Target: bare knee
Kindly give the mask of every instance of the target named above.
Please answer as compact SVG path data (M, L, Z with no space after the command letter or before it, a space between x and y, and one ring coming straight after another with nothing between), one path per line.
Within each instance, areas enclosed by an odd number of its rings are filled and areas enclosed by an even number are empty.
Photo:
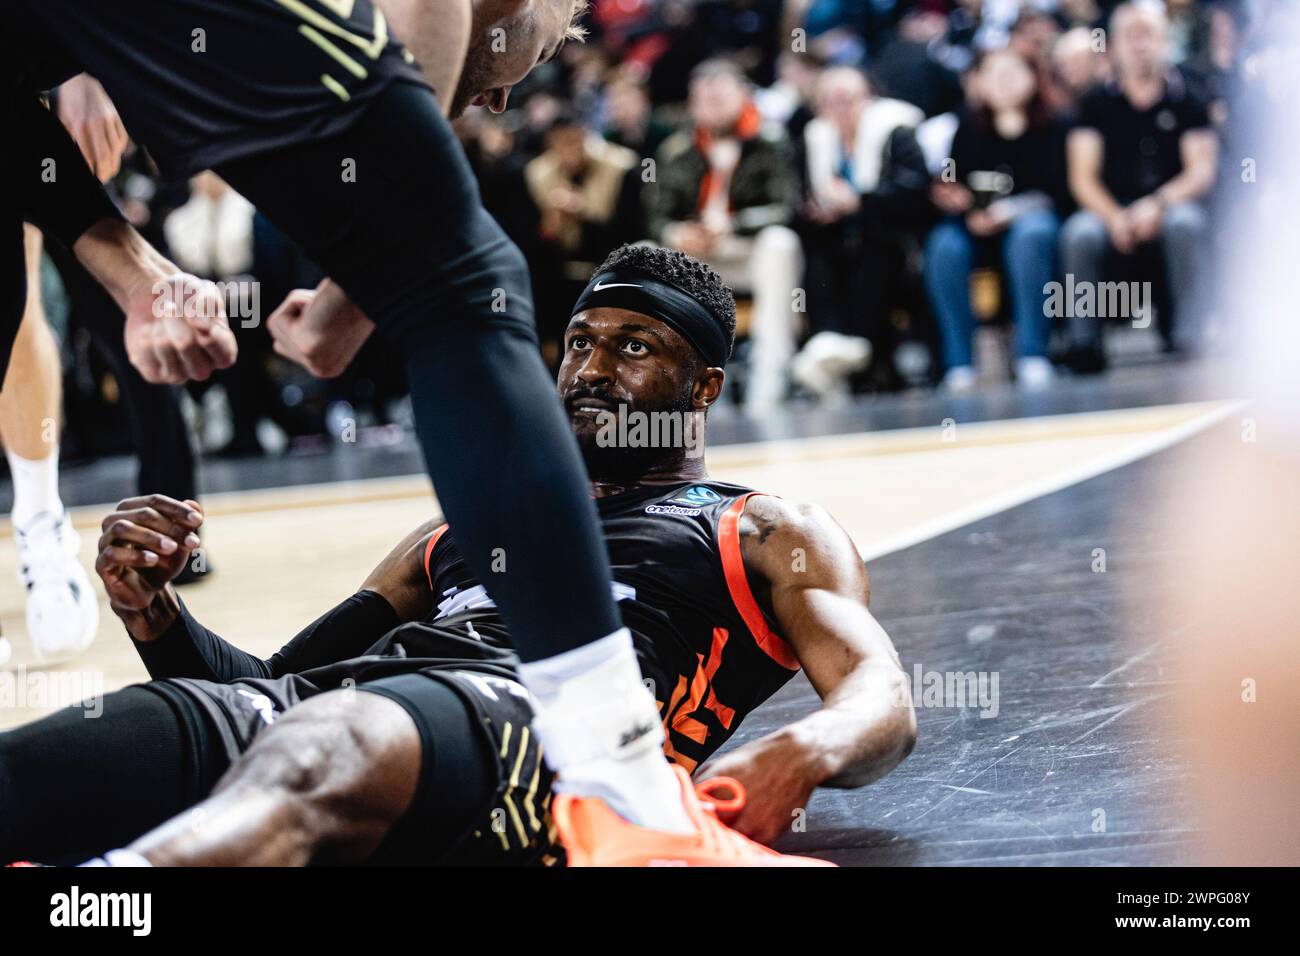
M413 801L419 776L421 749L417 729L403 708L386 698L352 689L324 694L291 708L227 773L214 792L216 799L235 797L256 803L275 818L278 837L302 848L311 859L360 859L372 852Z

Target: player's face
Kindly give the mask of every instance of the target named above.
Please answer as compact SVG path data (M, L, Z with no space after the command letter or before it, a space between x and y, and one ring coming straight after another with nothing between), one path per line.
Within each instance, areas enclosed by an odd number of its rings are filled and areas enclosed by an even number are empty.
M668 412L687 413L704 409L706 404L697 393L695 375L698 365L691 347L676 331L660 321L630 310L602 307L581 312L572 319L566 331L563 358L558 377L559 394L594 478L618 472L627 475L652 464L642 460L646 450L599 446L596 440L604 422L609 422L609 414Z
M532 69L556 55L563 44L573 8L571 0L523 0L511 13L492 22L475 25L476 34L471 37L465 63L450 110L453 119L462 115L469 106L485 106L495 113L504 112L511 88L521 81Z

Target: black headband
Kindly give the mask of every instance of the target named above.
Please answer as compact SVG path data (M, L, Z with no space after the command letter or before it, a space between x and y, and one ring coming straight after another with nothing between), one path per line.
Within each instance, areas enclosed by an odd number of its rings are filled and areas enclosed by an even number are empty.
M674 286L639 273L614 269L602 271L593 277L575 303L572 315L594 308L620 308L646 315L664 322L680 334L704 360L708 367L724 367L730 353L730 344L721 323L697 300Z

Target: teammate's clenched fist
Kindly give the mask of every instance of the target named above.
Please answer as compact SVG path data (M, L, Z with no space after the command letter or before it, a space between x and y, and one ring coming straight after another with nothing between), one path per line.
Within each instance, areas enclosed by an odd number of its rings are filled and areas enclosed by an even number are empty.
M267 326L277 353L299 364L312 374L321 378L331 378L342 374L376 326L347 296L338 285L327 279L314 290L299 289L292 291L270 317Z
M148 289L140 289L128 303L124 336L129 359L147 381L156 384L179 384L190 380L205 381L214 371L230 367L237 357L237 345L226 316L223 297L215 284L184 273L176 273L154 281Z
M161 495L124 499L103 521L95 568L104 584L112 610L123 620L135 640L147 641L158 637L175 616L178 604L169 584L180 572L200 543L197 531L203 520L200 506L193 500L180 501Z

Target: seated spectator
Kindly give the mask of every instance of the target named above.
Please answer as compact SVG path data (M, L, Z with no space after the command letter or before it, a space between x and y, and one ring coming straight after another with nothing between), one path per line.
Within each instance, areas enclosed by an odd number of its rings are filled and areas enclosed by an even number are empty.
M792 144L801 142L804 128L813 116L812 102L822 67L819 56L811 52L784 52L779 58L777 64L777 80L770 86L756 92L755 102L765 121L782 124Z
M604 134L608 141L631 150L639 159L655 156L662 143L673 131L671 127L655 118L647 86L627 70L616 73L606 86L607 125Z
M1039 95L1051 116L1065 115L1073 106L1075 101L1070 90L1061 83L1054 67L1053 52L1062 34L1059 20L1043 10L1026 5L1021 9L1010 36L1008 46L1023 57L1035 72Z
M1111 19L1110 42L1115 81L1090 93L1081 103L1079 119L1068 140L1069 183L1081 210L1068 220L1061 233L1062 266L1079 287L1101 281L1109 261L1118 256L1122 260L1151 248L1162 252L1172 314L1160 315L1167 348L1172 346L1177 315L1186 306L1197 266L1197 250L1206 231L1206 212L1202 202L1215 183L1218 144L1204 103L1191 92L1180 74L1169 68L1167 24L1163 7L1156 2L1121 3ZM1100 372L1105 366L1098 309L1071 310L1071 365L1079 372Z
M950 27L956 27L964 18L955 13L950 19L933 10L918 9L908 12L902 19L895 34L889 38L870 64L873 82L883 95L911 103L923 110L927 117L955 110L961 104L962 94L960 77L970 66L970 50L961 38L948 36Z
M1052 51L1052 62L1058 88L1064 96L1060 115L1072 115L1083 97L1106 78L1107 60L1099 50L1092 31L1083 27L1076 27L1063 34L1057 41Z
M964 117L954 138L951 157L957 181L936 180L932 193L935 203L948 217L932 231L925 249L925 280L940 331L945 366L944 387L955 392L969 391L978 381L972 359L975 319L971 307L970 276L973 266L1002 258L1015 335L1017 383L1024 389L1041 389L1050 383L1053 371L1047 356L1052 319L1044 314L1045 286L1054 279L1059 217L1067 203L1064 128L1051 118L1041 97L1033 69L1020 54L1009 48L982 55L972 76L982 107Z
M802 271L800 240L790 227L799 189L789 143L780 127L763 124L752 99L748 81L734 65L721 59L702 62L692 73L688 103L691 126L666 140L658 157L656 180L647 191L652 239L709 263L733 289L752 294L750 378L745 401L746 412L758 417L775 407L785 396L787 368L797 334L794 293Z
M602 262L609 249L643 237L638 156L630 150L606 141L585 127L571 111L561 110L546 133L544 152L527 163L524 173L529 193L539 213L537 264L534 277L539 334L544 346L557 344L567 321L567 306L580 293L596 264Z
M900 239L925 214L929 174L914 130L924 117L921 110L907 102L874 96L863 72L851 67L835 67L824 71L816 90L816 116L803 130L808 199L802 210L808 312L812 335L791 366L794 380L824 401L842 399L848 392L848 376L866 368L874 345L884 371L875 377L881 385L890 384L894 336L887 312L888 281L903 268Z

